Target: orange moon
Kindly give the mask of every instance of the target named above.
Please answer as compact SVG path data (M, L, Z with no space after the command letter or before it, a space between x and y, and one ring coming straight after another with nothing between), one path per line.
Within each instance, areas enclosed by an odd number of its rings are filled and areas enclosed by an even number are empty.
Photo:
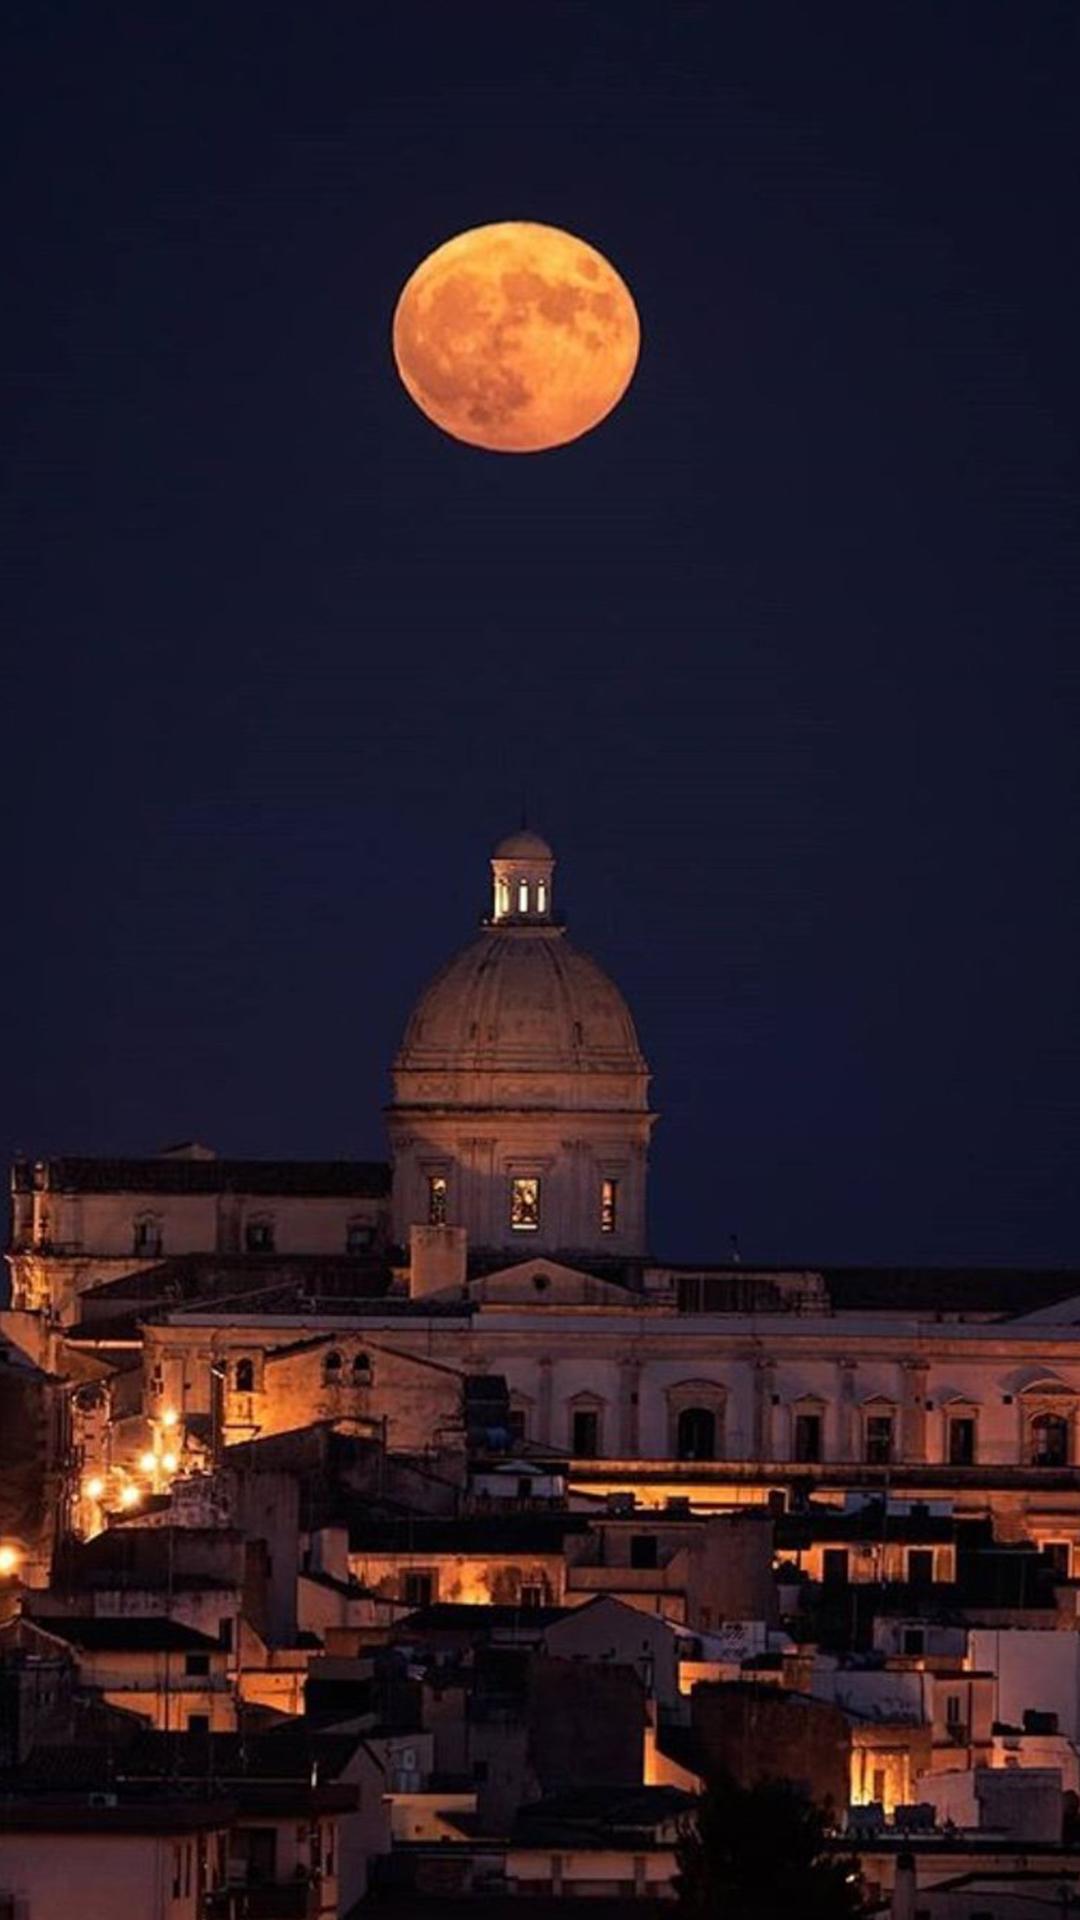
M400 296L393 319L393 353L403 385L422 412L447 433L470 444L503 453L537 452L565 444L588 432L607 416L625 393L635 370L641 337L637 311L627 286L606 259L585 241L550 226L513 220L468 230L441 245L412 273Z

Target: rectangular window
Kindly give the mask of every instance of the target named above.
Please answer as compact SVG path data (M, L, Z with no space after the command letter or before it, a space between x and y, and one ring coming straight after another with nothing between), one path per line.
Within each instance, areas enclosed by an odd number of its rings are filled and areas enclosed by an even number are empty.
M210 1662L209 1655L205 1653L190 1653L185 1656L185 1675L192 1677L208 1677L210 1673Z
M520 880L518 886L518 913L525 914L529 909L529 890L528 883L524 880Z
M514 1177L511 1182L510 1213L511 1230L529 1232L538 1230L540 1225L540 1179L534 1176Z
M902 1651L905 1656L923 1656L926 1650L925 1646L926 1630L921 1626L905 1626L902 1635Z
M908 1579L911 1584L926 1587L933 1584L934 1558L932 1549L913 1548L908 1551Z
M967 1416L956 1416L949 1421L949 1436L948 1459L951 1466L968 1466L975 1463L975 1447L976 1425L974 1418Z
M402 1599L407 1606L418 1609L431 1605L434 1597L434 1574L428 1570L412 1570L404 1572L402 1588Z
M823 1580L825 1585L831 1586L846 1585L848 1581L849 1568L848 1561L848 1552L846 1548L825 1548L823 1552Z
M509 1415L509 1435L512 1443L517 1446L527 1439L527 1415L525 1410L521 1408L511 1408Z
M794 1416L793 1447L795 1461L805 1463L816 1463L822 1460L822 1419L818 1413L801 1413Z
M1056 1575L1066 1578L1070 1575L1071 1552L1069 1542L1044 1543L1040 1551L1040 1558L1052 1571Z
M189 1713L187 1717L187 1732L196 1735L208 1735L210 1730L210 1717L205 1714Z
M650 1569L658 1567L658 1540L655 1534L631 1535L630 1544L630 1567L637 1569Z
M891 1415L869 1415L866 1420L866 1463L877 1465L886 1465L891 1462L893 1450L893 1419Z
M519 1596L519 1604L524 1609L532 1609L541 1607L547 1604L547 1591L544 1585L539 1583L530 1583L521 1585Z
M447 1224L448 1202L448 1183L445 1175L433 1175L428 1177L428 1224L435 1226L441 1226Z
M617 1227L618 1183L614 1178L604 1178L601 1182L600 1213L600 1228L603 1233L613 1233Z
M600 1424L598 1411L578 1408L573 1414L571 1443L574 1456L580 1458L597 1458L600 1450Z
M153 1257L161 1254L163 1242L161 1225L156 1220L139 1220L135 1222L134 1235L134 1254L145 1257Z
M245 1231L245 1244L247 1252L265 1252L274 1251L274 1224L268 1220L252 1220L247 1223Z
M364 1253L370 1249L374 1236L373 1226L366 1222L352 1222L347 1226L346 1245L346 1252L353 1255Z

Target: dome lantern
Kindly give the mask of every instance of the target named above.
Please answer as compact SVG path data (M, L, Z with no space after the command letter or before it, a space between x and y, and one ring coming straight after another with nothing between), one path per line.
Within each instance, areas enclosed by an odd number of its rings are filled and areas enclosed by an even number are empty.
M490 924L500 926L550 924L552 920L552 884L555 861L552 849L542 837L526 828L499 840L491 858L492 884L492 910Z

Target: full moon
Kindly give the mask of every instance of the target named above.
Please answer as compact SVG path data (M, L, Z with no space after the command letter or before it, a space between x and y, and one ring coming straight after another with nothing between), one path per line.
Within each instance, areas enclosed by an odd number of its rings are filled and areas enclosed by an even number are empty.
M473 228L444 243L416 268L401 293L393 320L393 351L399 374L410 396L429 419L458 440L501 453L537 452L564 444L588 432L609 414L627 389L635 369L641 339L638 316L628 287L606 259L586 242L562 230L537 223L513 221Z

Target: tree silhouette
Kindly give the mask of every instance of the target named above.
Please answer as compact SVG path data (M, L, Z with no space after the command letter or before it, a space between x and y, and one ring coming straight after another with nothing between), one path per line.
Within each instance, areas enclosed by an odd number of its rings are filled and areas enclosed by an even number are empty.
M678 1848L680 1913L706 1917L712 1920L773 1920L850 1920L866 1912L857 1865L850 1857L837 1860L828 1850L826 1813L789 1781L765 1781L747 1789L724 1775L711 1781L682 1833Z

